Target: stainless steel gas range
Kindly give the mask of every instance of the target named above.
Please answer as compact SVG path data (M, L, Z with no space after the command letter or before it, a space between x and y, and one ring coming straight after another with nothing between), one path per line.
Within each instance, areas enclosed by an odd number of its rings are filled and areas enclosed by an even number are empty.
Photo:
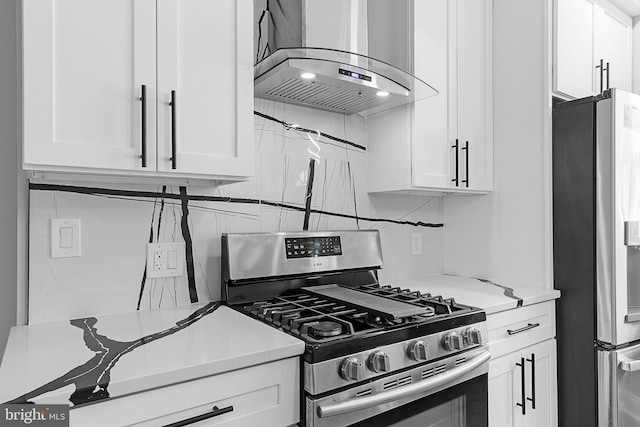
M222 273L223 299L235 309L299 338L306 343L302 366L301 402L302 424L308 426L384 425L389 426L458 426L483 427L488 425L487 382L489 351L484 342L487 337L486 314L480 309L460 304L451 299L380 284L377 272L382 264L382 251L378 231L369 231L227 234L222 236Z

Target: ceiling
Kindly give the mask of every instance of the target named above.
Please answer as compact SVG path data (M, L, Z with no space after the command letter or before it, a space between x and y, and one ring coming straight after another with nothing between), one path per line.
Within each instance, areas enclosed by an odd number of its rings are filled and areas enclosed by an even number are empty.
M632 17L640 16L640 0L608 0L628 15Z

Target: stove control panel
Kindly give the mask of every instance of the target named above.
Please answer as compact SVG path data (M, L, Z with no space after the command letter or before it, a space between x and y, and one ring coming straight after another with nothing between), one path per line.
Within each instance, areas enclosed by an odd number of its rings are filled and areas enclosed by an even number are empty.
M306 258L328 256L342 255L342 246L340 236L328 236L324 237L321 236L317 237L291 238L285 238L286 259L297 258Z
M457 355L456 359L457 363L464 363L466 351L486 346L483 342L487 336L486 322L479 322L473 324L397 342L335 358L314 363L304 362L304 387L307 392L314 395L323 393L350 385L356 382L370 380L392 373Z

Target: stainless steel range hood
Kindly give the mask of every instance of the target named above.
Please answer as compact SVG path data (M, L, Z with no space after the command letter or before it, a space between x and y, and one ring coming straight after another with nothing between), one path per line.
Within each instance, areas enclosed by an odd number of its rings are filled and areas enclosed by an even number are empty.
M388 63L369 57L361 51L367 51L367 0L267 0L262 16L269 20L260 19L258 24L268 43L268 50L274 52L254 65L254 93L256 97L346 114L372 114L432 96L439 93L422 80ZM257 56L262 47L258 39Z

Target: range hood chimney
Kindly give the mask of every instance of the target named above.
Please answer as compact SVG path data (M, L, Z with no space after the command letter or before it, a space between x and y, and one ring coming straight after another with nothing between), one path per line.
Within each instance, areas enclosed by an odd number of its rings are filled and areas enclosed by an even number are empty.
M422 80L395 66L368 56L369 30L367 23L376 12L372 5L382 4L379 0L370 4L365 0L262 0L265 6L258 23L258 38L254 76L254 93L256 97L340 113L369 115L432 96L439 93ZM398 49L406 50L406 46L398 46Z

